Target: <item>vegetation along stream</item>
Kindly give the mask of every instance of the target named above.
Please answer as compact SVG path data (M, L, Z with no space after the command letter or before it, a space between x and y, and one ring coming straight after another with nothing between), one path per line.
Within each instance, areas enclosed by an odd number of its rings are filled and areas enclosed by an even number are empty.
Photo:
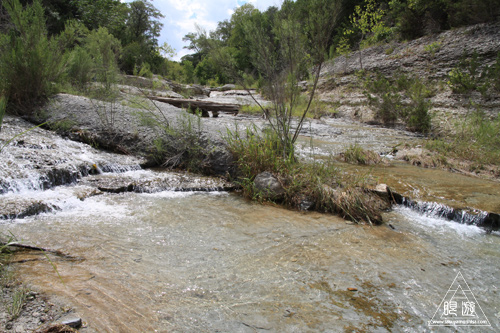
M266 0L252 1L218 1L215 7L209 0L171 1L133 0L57 1L49 0L1 0L0 5L0 332L7 332L295 332L500 332L500 7L497 0L286 0L278 7L261 8ZM217 19L204 8L216 8ZM199 23L215 28L208 32Z
M2 164L3 180L2 211L7 212L14 205L20 212L27 203L41 203L47 212L2 221L2 229L20 237L20 242L62 251L71 257L47 254L49 258L38 252L23 252L16 255L14 266L28 285L72 306L88 325L87 331L250 331L260 330L283 331L342 331L346 330L425 331L458 272L464 276L493 329L499 329L500 304L496 285L500 255L500 235L496 230L490 233L476 226L454 222L399 205L384 215L385 225L376 227L356 225L334 216L317 213L303 213L251 202L225 190L220 180L164 171L142 170L141 160L98 151L87 145L64 140L42 129L36 129L25 135L22 140L5 148L3 155L9 162ZM403 195L420 200L434 200L455 207L472 206L498 213L498 183L435 170L396 164L383 167L343 166L374 175ZM68 184L48 184L43 164L48 161L65 170L76 170ZM2 135L8 136L28 125L14 118L7 118ZM376 134L378 129L360 125L359 130ZM13 163L22 167L22 161L32 161L23 167L12 168ZM331 150L338 144L331 142Z

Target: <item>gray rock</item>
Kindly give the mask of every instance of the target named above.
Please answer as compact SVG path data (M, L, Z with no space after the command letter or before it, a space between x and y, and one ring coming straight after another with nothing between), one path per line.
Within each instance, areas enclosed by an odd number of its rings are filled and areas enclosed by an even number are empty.
M500 48L499 38L500 22L494 22L450 30L437 34L429 35L412 41L378 45L367 48L362 51L363 69L368 72L377 72L388 77L397 77L402 72L425 80L444 83L447 79L449 72L456 67L464 55L476 52L480 63L486 65L490 65L494 63ZM318 87L318 97L321 101L339 103L338 115L365 122L371 122L375 120L375 113L363 92L363 86L355 73L360 69L359 52L354 52L347 56L340 56L330 62L326 63L321 72L321 77ZM481 107L484 112L492 116L496 116L500 105L500 97L497 93L487 98L482 97L478 92L469 96L452 93L448 86L443 85L429 101L434 115L433 123L446 125L449 117L456 118L466 115L471 101Z
M261 173L257 175L254 181L254 185L257 191L261 192L262 195L266 198L275 200L280 198L284 193L285 191L279 180L271 173L266 171Z
M82 326L82 321L80 317L73 316L70 316L66 317L61 320L61 324L66 325L70 327L78 329L79 328Z
M207 98L210 94L210 89L208 89L200 85L187 85L184 87L184 91L188 93L189 95L202 96L207 96Z
M233 84L227 84L217 89L220 91L224 91L235 90L236 88L237 87Z
M390 191L389 187L385 184L378 184L373 191L376 194L383 199L388 200L390 200Z
M298 84L298 86L302 91L306 91L308 88L308 82L306 81L302 81L298 82L297 86Z
M302 211L307 211L311 209L315 204L315 201L308 197L305 196L301 198L299 205L299 209Z

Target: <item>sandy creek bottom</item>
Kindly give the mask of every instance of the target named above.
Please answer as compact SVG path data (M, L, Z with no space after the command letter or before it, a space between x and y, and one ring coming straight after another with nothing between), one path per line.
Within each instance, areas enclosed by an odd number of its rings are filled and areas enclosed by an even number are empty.
M18 236L23 242L64 251L82 260L71 260L49 255L63 282L45 257L34 254L25 254L15 259L37 259L29 262L15 264L25 282L73 306L93 330L101 332L148 332L152 331L205 332L252 332L264 330L282 332L331 331L398 331L419 332L429 330L428 322L434 315L455 277L461 272L492 328L465 327L466 331L498 331L500 327L500 238L498 233L487 234L478 228L423 216L404 208L398 208L384 217L392 226L369 227L349 224L339 218L312 213L302 213L251 203L234 194L220 193L178 193L169 191L153 194L105 194L82 201L72 200L62 211L3 223L2 228ZM438 327L436 331L455 331L454 327Z

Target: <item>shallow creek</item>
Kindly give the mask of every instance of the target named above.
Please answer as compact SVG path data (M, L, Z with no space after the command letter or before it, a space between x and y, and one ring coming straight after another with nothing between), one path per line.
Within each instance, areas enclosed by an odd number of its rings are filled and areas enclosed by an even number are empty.
M9 162L2 165L3 188L2 201L39 200L54 208L47 212L23 218L0 221L1 232L15 234L22 243L63 251L72 257L39 254L31 252L16 255L15 266L26 283L73 307L88 325L87 331L112 332L162 331L187 332L252 332L264 330L282 332L330 331L422 332L431 330L427 323L441 310L441 303L457 274L461 273L475 297L477 313L488 320L491 327L465 327L464 331L500 331L500 299L499 294L500 232L487 233L474 225L465 225L429 216L398 206L384 216L387 223L379 227L354 225L336 217L314 213L301 213L249 202L237 195L221 191L203 192L199 191L177 192L160 186L152 193L135 192L88 194L93 182L101 178L134 179L175 184L182 177L172 173L138 169L137 160L100 153L84 145L68 142L41 131L44 143L33 148L49 153L47 159L61 161L48 168L61 167L66 163L75 164L75 173L90 172L95 163L109 171L88 177L82 174L69 185L47 184L48 188L36 185L45 182L43 162L30 160L23 149L41 140L35 131L16 144L11 145L1 154ZM442 179L442 174L413 168L398 184L419 199L450 196L449 201L465 201L475 192L485 194L472 200L495 202L496 185L482 187L474 183L462 184L470 179L457 174L442 184L432 179ZM398 185L397 177L377 174L393 187ZM14 172L9 170L27 158L30 163ZM453 332L462 327L436 327L436 331ZM212 184L208 180L190 177L190 183ZM55 157L56 152L67 155Z
M50 256L62 279L42 255L28 254L16 259L37 259L16 265L26 282L62 299L76 308L91 327L99 331L120 332L131 331L234 331L249 332L257 330L286 331L342 331L349 328L383 331L420 331L428 329L427 323L433 316L458 272L462 273L494 330L499 330L500 304L498 278L500 255L500 238L498 234L487 234L479 228L427 217L399 207L385 217L395 229L385 226L374 228L349 224L335 217L311 213L304 214L250 203L235 195L224 193L183 193L166 191L153 194L106 194L70 204L63 211L3 223L2 228L20 236L23 242L65 251L78 259L72 260Z

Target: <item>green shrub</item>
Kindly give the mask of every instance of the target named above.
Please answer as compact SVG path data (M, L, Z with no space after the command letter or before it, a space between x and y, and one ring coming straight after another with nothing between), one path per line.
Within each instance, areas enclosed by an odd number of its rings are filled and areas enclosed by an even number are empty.
M475 108L466 118L456 123L453 131L442 138L432 140L427 142L426 147L431 150L436 151L445 156L457 158L472 161L477 164L487 164L500 165L500 116L490 117L478 108Z
M210 167L209 157L212 145L210 141L203 135L202 126L202 119L199 112L194 112L194 115L183 112L178 116L176 123L171 125L159 118L155 118L151 113L142 115L143 119L143 123L149 123L147 124L157 131L158 135L154 142L154 146L152 151L150 157L157 165L170 168L179 168L193 172L202 173L206 173L210 172Z
M239 174L238 181L242 186L244 195L255 200L263 200L262 194L254 188L254 179L260 173L266 171L270 172L277 177L285 190L283 198L279 199L280 203L293 208L299 208L304 201L314 203L312 209L323 212L336 214L356 222L381 223L382 219L379 213L379 208L374 204L377 200L372 200L371 195L363 189L364 184L362 179L353 180L344 173L341 173L333 159L319 162L306 162L297 160L292 154L284 159L280 149L281 139L271 130L260 132L256 127L248 128L244 133L228 130L226 137L229 149L234 153Z
M401 108L401 96L397 93L394 85L385 77L378 73L375 80L367 79L365 82L365 86L369 92L365 92L365 93L371 106L375 107L375 117L380 120L385 124L393 124L398 118ZM373 93L376 97L372 96Z
M88 53L92 58L94 65L94 76L98 82L102 82L106 90L112 89L110 87L118 81L118 69L117 60L121 52L121 42L109 33L107 29L102 27L90 32L85 41L84 47Z
M91 80L94 74L95 69L95 65L92 58L89 54L86 49L79 46L77 46L71 53L70 63L68 69L68 75L72 84L76 86L77 88L82 89L86 88L86 86Z
M366 150L364 149L356 143L356 144L349 146L346 150L343 155L343 159L346 163L363 165L378 164L382 162L381 156L372 151Z
M375 108L375 116L386 124L392 124L399 119L403 121L409 130L425 133L431 132L431 117L430 112L431 104L429 100L434 94L433 88L429 88L429 84L424 82L417 77L408 76L404 74L399 74L393 81L377 72L375 78L369 76L365 78L364 85L367 90L365 93L371 106Z
M137 75L143 77L151 79L153 78L153 73L152 73L150 64L146 62L145 62L143 63L142 63L141 67Z
M31 114L39 101L46 98L54 92L54 84L63 80L66 66L69 55L62 50L57 39L48 37L43 7L40 0L36 0L30 5L23 8L19 0L10 0L2 2L9 15L12 23L8 32L1 35L0 40L0 91L7 97L13 111L22 114Z
M477 52L474 52L471 56L463 55L458 65L449 72L447 83L454 93L462 94L477 91L484 95L489 88L489 84L487 77L488 68L484 68L480 62Z
M434 42L428 45L424 46L424 51L430 53L432 57L434 57L437 51L438 52L441 48L442 43L440 42Z

